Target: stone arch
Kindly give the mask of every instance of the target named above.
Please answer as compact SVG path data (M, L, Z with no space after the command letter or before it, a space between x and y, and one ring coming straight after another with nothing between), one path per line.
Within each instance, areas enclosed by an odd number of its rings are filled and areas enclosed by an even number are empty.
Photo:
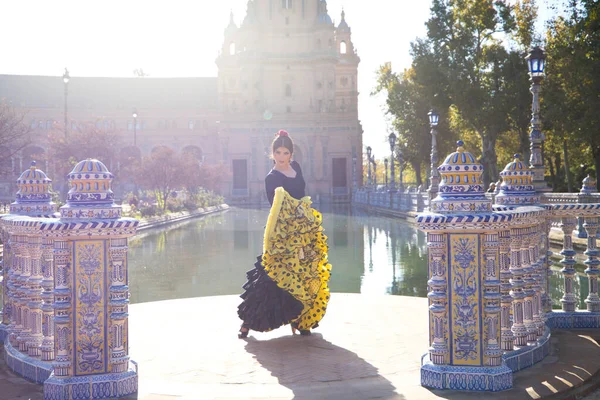
M347 54L347 45L345 41L341 41L340 44L340 54Z
M201 148L197 146L193 145L187 145L182 148L181 152L182 154L186 154L191 156L196 160L202 162L204 158L203 152Z

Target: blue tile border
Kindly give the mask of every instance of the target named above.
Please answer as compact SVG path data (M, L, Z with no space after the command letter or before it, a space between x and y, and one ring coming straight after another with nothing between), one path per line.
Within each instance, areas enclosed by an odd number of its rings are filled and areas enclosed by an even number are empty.
M16 350L7 339L7 327L0 323L0 339L4 344L4 351L7 366L17 374L33 382L44 385L44 400L80 400L117 398L127 396L137 392L138 388L138 365L130 359L129 371L122 373L116 373L66 378L58 378L53 376L51 363L32 358Z
M496 392L511 389L513 386L513 372L508 366L503 365L496 367L474 367L439 365L435 365L428 361L421 366L421 385L433 389L441 389L471 391L487 391Z
M19 375L27 379L36 383L41 384L50 376L52 369L51 363L38 360L23 354L14 348L8 340L4 340L5 360L10 369Z
M546 314L548 327L552 329L589 329L600 328L600 313L596 312L580 311L571 312L557 311L553 311Z
M550 348L550 342L551 334L550 329L546 326L544 334L537 342L537 345L533 346L524 346L517 350L505 353L502 357L507 366L514 372L516 372L529 367L541 361L549 354Z
M117 398L130 395L138 391L138 379L137 366L131 362L128 372L120 373L63 378L59 378L52 375L44 382L44 400L80 400Z

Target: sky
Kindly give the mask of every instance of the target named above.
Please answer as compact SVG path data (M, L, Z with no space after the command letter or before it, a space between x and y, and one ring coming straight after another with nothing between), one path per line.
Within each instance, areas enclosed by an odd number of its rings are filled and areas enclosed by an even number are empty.
M0 36L3 40L0 56L0 74L39 75L61 76L66 66L72 77L82 76L131 77L134 69L140 68L151 77L217 77L215 60L223 40L223 32L229 21L230 10L234 12L234 19L239 25L245 14L247 0L95 0L22 0L16 1L0 0ZM364 130L363 141L365 147L370 145L376 157L380 159L389 154L389 146L386 141L388 126L384 113L385 95L371 96L378 67L389 61L396 72L410 66L410 42L426 34L425 23L429 16L430 0L328 0L328 13L337 24L343 7L346 13L346 20L352 30L352 39L360 59L358 83L359 95L359 116ZM545 15L543 4L541 14Z

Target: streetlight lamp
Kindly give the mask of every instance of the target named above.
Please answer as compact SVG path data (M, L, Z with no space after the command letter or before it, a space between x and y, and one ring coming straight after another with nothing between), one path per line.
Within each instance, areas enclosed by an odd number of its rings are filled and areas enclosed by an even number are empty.
M372 154L371 159L371 161L373 165L373 178L375 189L377 189L377 174L376 170L377 166L375 160L374 154Z
M372 148L369 146L368 145L366 149L367 151L368 172L367 183L370 188L371 184L371 154Z
M68 89L68 85L70 78L69 72L67 68L66 67L62 77L63 78L64 86L64 135L66 139L68 136L68 122L67 105Z
M532 114L530 136L529 135L530 145L530 167L534 172L534 176L533 180L534 186L538 191L548 191L550 190L545 183L544 179L545 171L542 148L545 137L541 131L540 108L540 103L539 94L542 81L545 75L544 71L546 56L544 52L540 47L536 46L530 52L526 59L527 61L531 84L530 90L533 96L532 101Z
M399 186L399 191L402 192L404 191L403 184L403 171L404 161L402 149L402 146L398 146L398 153L399 173L399 183L398 188Z
M384 160L384 165L385 171L384 169L385 175L385 186L387 189L388 185L388 160L386 157ZM393 163L393 158L392 161Z
M133 115L133 124L134 142L134 147L137 147L137 136L136 132L137 124L137 118L138 116L137 109L134 109L133 112L132 117Z
M436 197L439 189L440 176L437 167L438 160L437 141L437 127L439 120L439 115L436 111L432 109L428 114L431 131L432 140L431 161L430 170L431 168L430 181L430 185L428 190L429 194L429 199L430 201Z
M353 164L352 165L353 183L353 188L355 188L357 187L356 174L356 168L357 158L356 153L353 153L352 160Z
M388 138L390 146L391 156L390 161L391 159L391 166L390 164L391 172L391 179L390 192L394 192L396 191L395 182L395 160L394 151L396 143L396 136L392 131L388 137Z

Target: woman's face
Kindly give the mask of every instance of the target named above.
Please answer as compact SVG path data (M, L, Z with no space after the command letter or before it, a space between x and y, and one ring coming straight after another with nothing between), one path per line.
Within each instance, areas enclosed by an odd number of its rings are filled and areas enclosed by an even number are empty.
M286 167L290 162L292 154L291 154L290 150L283 146L278 148L273 152L273 156L275 160L277 166L282 167Z

